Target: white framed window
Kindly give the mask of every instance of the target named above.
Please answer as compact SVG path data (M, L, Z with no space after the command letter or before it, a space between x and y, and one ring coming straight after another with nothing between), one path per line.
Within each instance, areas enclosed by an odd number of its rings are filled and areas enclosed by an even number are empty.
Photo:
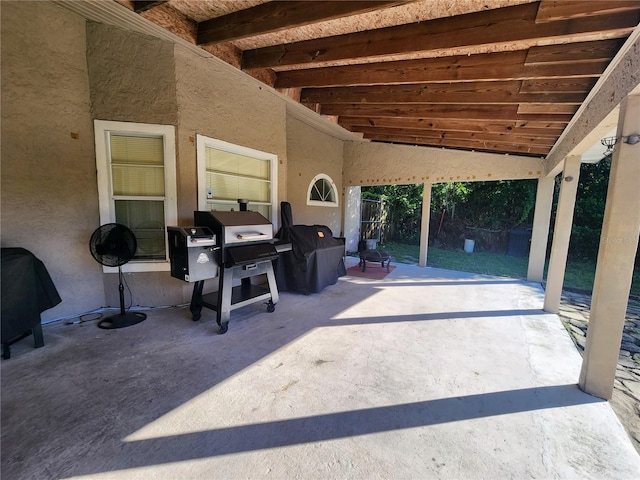
M198 209L204 211L216 210L220 211L239 210L238 199L249 199L248 209L260 213L271 222L277 231L276 209L274 207L277 201L277 156L272 154L215 139L197 134Z
M321 173L315 176L308 187L307 200L307 205L334 207L338 207L338 196L335 184L329 176Z
M177 198L176 175L175 130L174 126L124 122L94 120L97 174L101 225L108 223L123 224L132 230L137 239L137 250L133 259L121 267L124 272L170 271L166 226L177 225ZM116 267L102 267L105 273L118 272Z

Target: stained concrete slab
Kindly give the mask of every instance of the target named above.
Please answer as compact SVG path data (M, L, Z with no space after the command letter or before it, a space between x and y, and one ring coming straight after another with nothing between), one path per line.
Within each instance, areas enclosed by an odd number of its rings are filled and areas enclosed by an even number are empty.
M218 336L213 312L205 310L199 323L191 321L187 307L151 310L143 323L118 330L98 330L95 319L68 325L61 322L44 326L45 347L34 350L28 338L13 346L11 359L1 362L2 478L21 479L81 478L86 479L413 478L639 478L640 458L608 403L579 391L576 385L582 360L557 316L542 311L543 293L539 285L514 280L399 264L384 280L374 281L346 276L317 294L307 296L283 292L274 314L258 303L233 311L228 333Z

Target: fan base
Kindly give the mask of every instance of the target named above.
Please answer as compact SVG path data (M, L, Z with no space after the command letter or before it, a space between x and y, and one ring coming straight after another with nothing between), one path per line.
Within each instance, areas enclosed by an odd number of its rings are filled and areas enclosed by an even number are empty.
M137 312L127 312L123 314L117 314L106 318L102 320L98 323L98 327L104 329L114 329L126 327L137 324L146 319L147 315L145 313Z

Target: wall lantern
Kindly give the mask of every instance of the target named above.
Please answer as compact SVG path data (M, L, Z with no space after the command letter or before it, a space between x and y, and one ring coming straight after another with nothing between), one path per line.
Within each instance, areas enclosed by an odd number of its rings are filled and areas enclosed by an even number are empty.
M601 139L601 143L607 148L606 154L609 154L613 152L616 144L621 140L626 144L633 145L640 143L640 134L635 133L627 136L617 137L605 137Z
M601 144L605 146L607 149L606 154L613 152L615 146L618 142L618 138L614 137L605 137L601 139Z

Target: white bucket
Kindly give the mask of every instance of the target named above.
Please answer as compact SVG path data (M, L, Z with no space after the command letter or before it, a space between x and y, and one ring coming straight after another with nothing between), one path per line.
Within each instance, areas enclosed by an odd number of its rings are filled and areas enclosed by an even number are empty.
M377 239L367 239L366 242L366 248L370 250L374 250L376 249Z
M465 239L464 242L464 251L467 253L472 253L474 250L475 241L471 239Z

